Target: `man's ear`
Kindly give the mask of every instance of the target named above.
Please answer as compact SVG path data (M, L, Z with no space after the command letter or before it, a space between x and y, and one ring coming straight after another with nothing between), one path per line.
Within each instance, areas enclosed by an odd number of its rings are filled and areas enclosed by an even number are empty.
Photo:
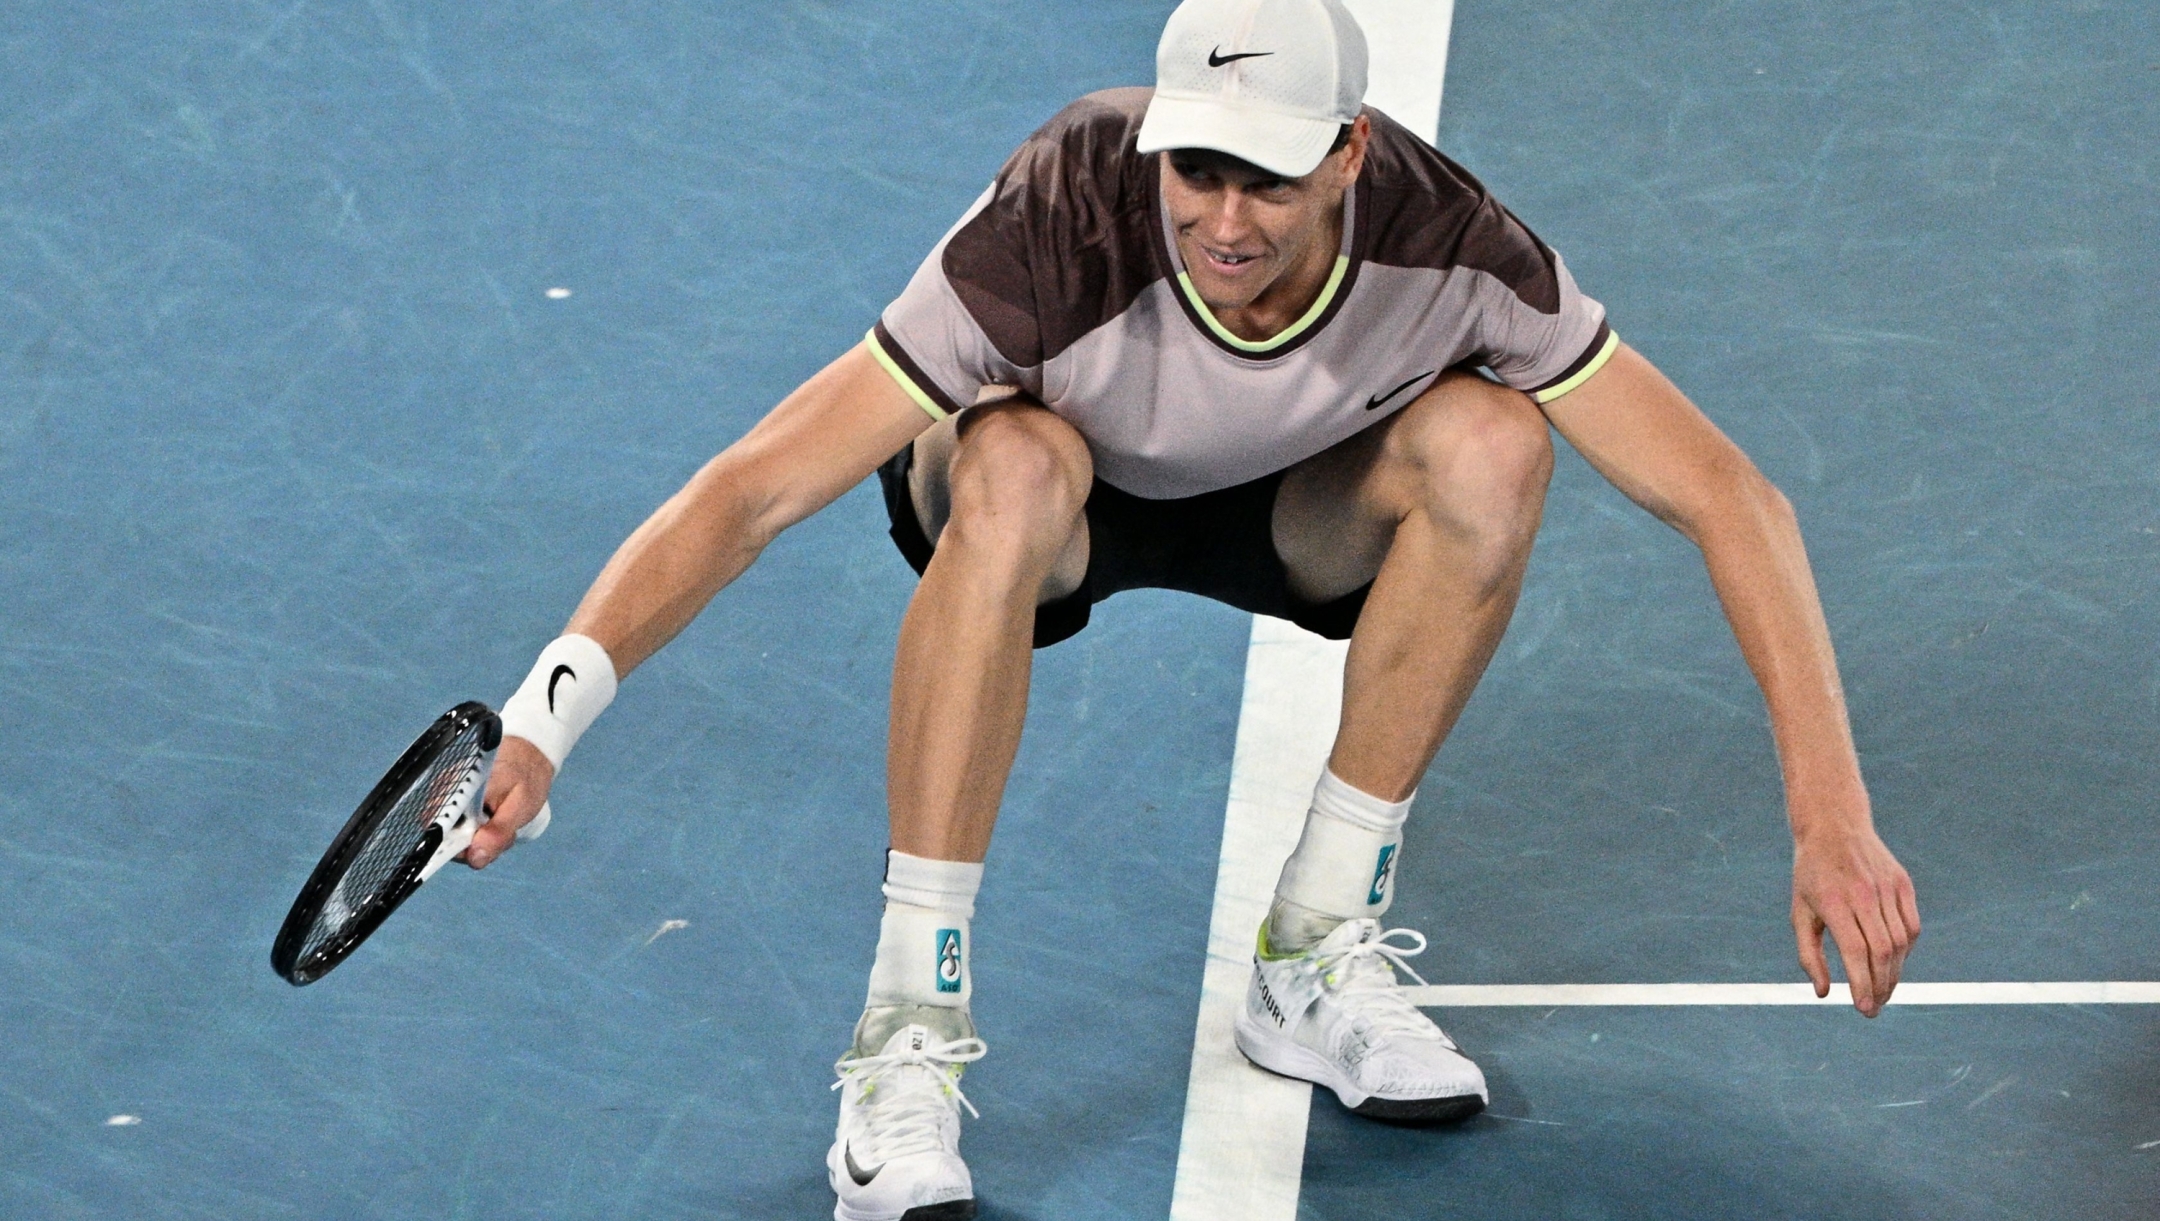
M1352 123L1349 139L1342 151L1344 155L1342 166L1342 184L1346 189L1360 174L1371 135L1371 125L1368 117L1361 113Z

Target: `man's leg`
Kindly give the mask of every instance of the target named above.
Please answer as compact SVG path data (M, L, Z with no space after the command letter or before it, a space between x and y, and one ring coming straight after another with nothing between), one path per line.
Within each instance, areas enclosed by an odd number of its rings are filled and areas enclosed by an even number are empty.
M842 1061L842 1114L827 1165L841 1216L852 1221L889 1221L961 1211L973 1188L957 1148L960 1067L983 1054L969 1015L970 920L984 857L1025 718L1036 606L1077 590L1086 572L1087 542L1083 511L1092 479L1091 459L1077 432L1039 405L1015 398L981 405L918 440L911 491L918 519L936 547L903 621L895 663L888 774L892 832L878 950L852 1053Z
M1088 555L1083 509L1092 483L1092 464L1084 441L1072 427L1030 400L1016 397L975 408L919 440L912 482L918 516L936 549L903 620L895 659L887 786L894 848L919 856L979 862L985 855L1024 721L1031 669L1034 607L1073 592L1085 577Z
M1463 709L1505 631L1521 587L1552 467L1552 451L1545 417L1526 396L1478 377L1451 373L1394 418L1292 470L1278 497L1273 529L1296 594L1322 602L1373 581L1350 646L1346 667L1342 723L1328 765L1337 777L1391 802L1409 796Z
M1348 651L1342 725L1298 847L1286 865L1262 940L1251 997L1238 1034L1248 1055L1269 1067L1329 1084L1354 1111L1385 1118L1429 1121L1462 1118L1484 1105L1484 1079L1439 1031L1393 994L1392 949L1381 944L1375 919L1392 903L1396 856L1415 785L1463 708L1504 632L1515 603L1539 521L1552 458L1544 417L1524 395L1466 375L1452 373L1386 423L1292 470L1278 494L1273 532L1297 595L1325 602L1373 582Z
M950 1038L973 1034L965 1018L970 986L968 929L975 888L1024 722L1031 670L1035 607L1077 590L1085 575L1088 554L1084 510L1093 468L1084 442L1071 427L1029 399L1015 397L984 404L935 428L917 442L910 491L920 523L935 549L902 623L895 663L887 771L891 840L886 889L888 901L866 1012L857 1032L857 1054L871 1054L904 1024L923 1021ZM924 892L944 894L943 903L926 904ZM934 934L953 929L958 944Z

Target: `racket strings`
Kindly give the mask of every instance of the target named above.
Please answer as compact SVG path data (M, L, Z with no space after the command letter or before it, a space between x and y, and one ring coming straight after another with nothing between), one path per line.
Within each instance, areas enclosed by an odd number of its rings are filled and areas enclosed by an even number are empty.
M464 785L483 756L480 727L476 725L461 732L400 796L365 841L309 928L298 957L303 962L340 938L354 922L374 907L388 889L397 884L415 850L422 843L431 824Z

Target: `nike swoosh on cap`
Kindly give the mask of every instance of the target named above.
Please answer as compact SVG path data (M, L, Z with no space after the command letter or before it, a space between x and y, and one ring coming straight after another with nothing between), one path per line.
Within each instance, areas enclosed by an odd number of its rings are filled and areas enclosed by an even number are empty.
M567 675L575 681L577 677L573 668L566 664L559 664L552 672L548 686L548 703L550 715L554 714L556 687L562 677Z
M1365 406L1368 411L1374 410L1403 391L1428 377L1434 376L1438 370L1429 370L1416 375L1383 394L1371 397Z
M1211 51L1207 61L1210 67L1219 67L1238 60L1272 55L1272 52L1259 52L1237 53L1225 56L1220 54L1219 46Z
M851 1149L844 1149L843 1154L845 1165L851 1179L859 1186L868 1186L882 1170L882 1164L867 1171L863 1170L853 1157Z

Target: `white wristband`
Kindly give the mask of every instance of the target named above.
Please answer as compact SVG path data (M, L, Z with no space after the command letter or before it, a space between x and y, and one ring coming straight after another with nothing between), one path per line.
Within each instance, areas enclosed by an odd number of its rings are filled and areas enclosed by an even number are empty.
M563 635L543 649L531 672L501 709L503 734L529 740L558 770L574 744L612 700L618 687L614 664L602 646L585 635Z

